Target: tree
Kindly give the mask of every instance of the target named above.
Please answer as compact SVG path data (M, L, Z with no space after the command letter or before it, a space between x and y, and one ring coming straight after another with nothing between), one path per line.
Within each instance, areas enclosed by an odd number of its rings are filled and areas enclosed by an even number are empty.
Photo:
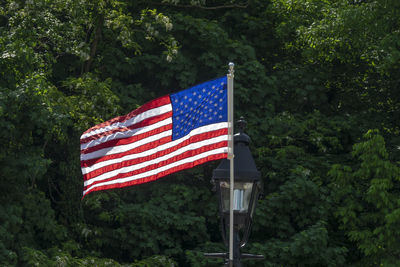
M367 265L366 261L388 265L397 263L397 213L399 141L398 43L399 1L336 1L324 0L216 1L162 0L129 2L116 0L88 1L39 1L10 0L0 3L0 125L4 130L0 131L0 192L0 262L4 265L71 263L75 265L102 264L144 266L151 264L190 266L219 266L220 262L203 258L202 252L223 251L217 215L217 203L211 191L210 176L217 162L172 175L154 183L96 193L81 201L82 179L79 163L79 136L89 127L132 110L149 100L226 74L228 62L235 61L235 116L244 115L249 125L248 133L253 139L252 150L264 180L264 197L259 201L248 252L266 254L266 262L248 262L248 266L322 266ZM368 129L379 129L379 133Z
M151 10L138 11L136 20L131 16L126 7L117 1L86 2L72 1L7 1L1 4L0 45L1 49L0 112L0 121L5 130L1 132L1 140L2 150L0 156L2 181L1 240L1 263L14 265L23 261L25 253L31 249L44 250L62 246L61 244L72 239L71 231L67 230L69 226L83 220L79 203L81 186L77 178L80 174L77 152L79 133L91 125L117 114L119 108L116 104L118 97L111 90L111 79L101 79L93 67L101 58L98 51L103 35L113 36L119 43L120 48L127 47L134 48L135 54L140 52L139 40L161 41L169 56L173 55L173 38L166 32L171 28L168 18ZM71 241L73 249L64 246L66 253L76 252L79 245ZM165 29L156 32L158 28Z
M369 131L364 137L364 141L354 145L352 154L356 163L353 167L343 164L333 165L329 173L333 178L332 188L335 192L337 207L336 215L340 221L340 228L343 229L351 241L355 242L364 255L360 263L365 266L374 266L378 265L387 266L395 266L399 264L399 234L398 225L400 221L399 196L399 186L400 168L389 160L383 137L376 131Z

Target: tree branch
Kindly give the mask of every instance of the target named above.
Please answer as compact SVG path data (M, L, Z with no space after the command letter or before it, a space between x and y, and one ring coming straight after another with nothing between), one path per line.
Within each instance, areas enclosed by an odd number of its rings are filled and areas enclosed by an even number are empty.
M183 8L195 8L207 10L227 9L230 8L247 8L249 4L249 2L248 1L243 4L244 5L235 4L218 6L210 7L205 6L187 5L183 5L166 3L152 2L147 2L150 4L162 6L176 7Z
M102 31L102 29L104 21L104 16L102 15L100 15L96 27L95 35L91 46L90 52L90 56L85 65L84 72L89 72L91 64L93 61L96 53L97 47Z

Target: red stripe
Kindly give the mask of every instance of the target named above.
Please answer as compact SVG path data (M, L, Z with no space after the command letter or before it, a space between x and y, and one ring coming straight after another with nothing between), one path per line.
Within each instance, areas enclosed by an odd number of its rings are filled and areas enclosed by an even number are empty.
M96 184L115 180L128 177L150 171L155 170L162 167L181 160L212 150L227 146L227 141L221 141L221 142L205 146L194 150L188 151L176 156L171 158L139 169L124 173L119 173L116 175L107 179L106 179L99 181L94 182L86 187L85 188L85 189Z
M100 129L118 122L123 122L135 116L148 110L162 106L168 104L170 104L170 99L169 95L166 95L148 102L143 105L135 110L123 116L120 116L94 126L86 131L81 135L83 135L90 132L95 130Z
M199 148L193 150L189 150L182 153L176 156L170 158L142 168L126 173L121 173L113 177L93 183L94 184L111 180L127 177L149 171L172 163L181 160L212 150L223 147L227 147L227 141L220 141L220 142L203 146ZM84 181L88 180L104 173L105 173L140 163L158 158L161 155L156 155L159 154L167 154L171 152L163 153L166 151L162 151L150 156L137 159L130 160L109 165L102 168L96 170L84 175ZM177 149L172 149L170 150L174 151Z
M120 158L127 155L133 154L140 153L147 150L152 149L161 145L171 142L172 138L171 136L168 136L164 137L154 141L124 152L108 155L97 158L86 160L81 160L81 167L89 167L95 164L95 163L102 162L107 160Z
M172 123L160 127L147 132L129 137L122 138L118 139L114 139L86 149L81 149L81 154L86 154L106 148L112 148L115 146L125 145L133 143L141 140L150 136L158 134L162 132L167 131L172 129Z
M119 188L150 182L158 179L170 174L186 169L191 168L209 161L218 160L218 159L227 158L227 153L221 153L219 154L211 155L205 158L203 158L193 162L183 164L169 169L165 171L148 177L142 178L127 182L100 186L92 189L86 193L83 197L84 197L92 192L97 191L108 189Z
M86 138L80 140L80 144L84 144L93 140L95 140L105 136L111 135L118 132L122 132L147 126L158 122L168 118L172 116L172 111L166 113L164 113L144 120L135 124L125 127L121 128L117 128L104 132L90 136Z
M112 159L120 158L127 155L135 154L140 153L164 144L170 142L171 142L171 136L168 136L144 145L135 148L131 150L115 154L104 156L100 158L93 159L81 161L81 167L89 167L99 162L106 161ZM199 135L192 136L186 140L172 147L165 150L168 153L160 154L161 156L169 153L192 143L194 143L215 137L228 134L227 128L217 130L203 133L197 134Z

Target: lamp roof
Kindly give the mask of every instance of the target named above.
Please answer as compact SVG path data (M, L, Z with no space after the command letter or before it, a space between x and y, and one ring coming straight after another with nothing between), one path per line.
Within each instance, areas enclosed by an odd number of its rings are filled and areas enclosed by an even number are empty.
M238 122L239 133L234 134L234 173L236 181L250 181L259 180L262 174L258 171L251 153L249 148L250 138L247 134L244 133L244 129L247 123L244 120L242 116ZM228 159L222 159L220 163L217 168L213 172L213 179L229 179L230 175L230 163Z

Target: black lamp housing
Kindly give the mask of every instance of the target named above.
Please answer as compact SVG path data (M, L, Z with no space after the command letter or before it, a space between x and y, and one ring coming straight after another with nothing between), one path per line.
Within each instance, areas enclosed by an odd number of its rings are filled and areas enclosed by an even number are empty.
M250 138L244 131L246 124L242 116L237 125L240 132L234 135L234 220L234 236L233 240L234 246L234 261L233 266L242 266L239 259L243 258L264 259L262 255L241 254L239 249L245 246L248 240L252 223L256 203L260 195L262 189L261 180L261 174L257 169L253 158L249 148ZM213 174L211 182L215 185L216 192L219 199L219 206L221 222L222 236L225 244L228 248L229 223L230 211L230 161L224 158L213 172ZM228 257L227 253L209 253L205 256L212 257Z

